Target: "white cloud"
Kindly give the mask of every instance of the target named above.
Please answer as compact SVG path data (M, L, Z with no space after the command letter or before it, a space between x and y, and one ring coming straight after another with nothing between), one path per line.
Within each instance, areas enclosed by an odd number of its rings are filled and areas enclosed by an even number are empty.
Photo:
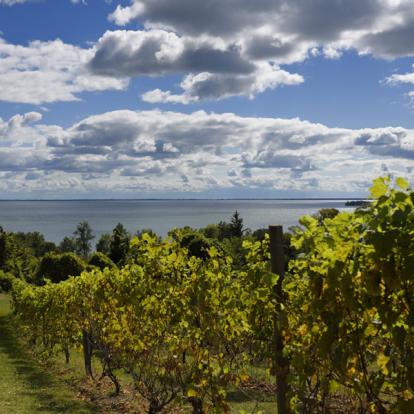
M96 53L90 63L90 67L93 72L99 75L119 77L124 76L155 75L161 75L169 73L187 73L181 82L182 94L175 94L171 91L162 91L157 89L143 93L143 99L148 102L189 103L205 99L218 100L234 96L246 96L253 97L257 94L284 85L294 85L304 82L303 77L297 74L293 74L279 68L276 64L272 64L265 61L255 61L244 55L241 49L227 44L220 39L205 37L198 39L178 36L174 33L163 30L154 29L146 31L118 31L105 33L96 45Z
M304 81L303 77L297 74L292 74L277 67L266 64L260 64L254 73L246 75L213 74L208 72L203 72L196 75L191 74L186 76L180 85L184 93L176 95L169 91L162 91L158 89L144 93L142 99L147 102L156 103L160 102L169 103L181 103L185 104L201 100L218 100L227 98L233 96L248 96L252 98L259 93L263 92L268 89L271 90L283 85L298 85Z
M10 44L0 38L0 100L4 101L35 104L49 103L59 101L70 101L79 100L79 94L86 91L100 91L110 89L120 90L127 86L127 81L123 79L93 75L86 70L86 64L93 54L93 50L87 50L64 43L58 40L48 42L34 41L25 46Z
M222 99L234 96L254 96L264 91L284 85L295 85L304 81L300 74L289 73L283 65L300 62L318 55L331 59L339 59L344 51L352 49L359 53L387 59L414 55L414 0L351 0L343 1L321 0L214 0L130 0L130 4L125 6L118 5L108 19L122 26L137 20L145 29L135 31L129 30L107 31L90 50L65 44L57 40L53 42L33 42L26 46L10 45L0 39L0 99L6 101L38 104L52 102L77 100L82 92L126 88L129 78L143 75L158 76L169 74L182 74L181 91L155 89L144 94L142 98L148 102L189 103L206 99ZM412 82L412 74L394 74L389 83ZM25 0L0 0L0 4L11 5ZM70 0L74 3L85 3L81 0Z
M274 80L264 80L261 68L272 65L279 66L303 61L311 56L323 55L327 59L339 59L346 50L354 49L359 53L387 59L414 55L414 45L412 41L414 34L414 0L349 0L345 2L326 0L231 0L224 1L208 0L199 3L192 0L131 0L128 6L118 5L108 19L121 26L137 21L144 25L145 30L135 32L129 31L106 33L97 44L97 54L92 61L92 67L98 74L138 76L143 73L156 76L168 73L183 73L182 92L155 89L144 94L142 98L148 102L188 103L204 99L221 99L231 96L243 95L252 96L281 84L299 84L300 75L273 71L272 76ZM235 62L249 64L254 67L248 74L220 73L223 68L223 56L212 51L227 54L231 51L233 72L236 67ZM204 59L196 54L203 42L209 45L209 58ZM400 75L399 82L411 81L412 75ZM173 58L163 57L163 48L174 53ZM184 59L184 57L193 54L194 59ZM208 62L214 69L206 67ZM397 82L397 74L393 79Z
M404 74L394 74L391 76L387 78L387 82L391 84L399 84L403 83L414 84L414 64L413 67L413 72L409 72Z
M39 113L17 115L6 121L0 120L0 164L1 188L8 191L64 191L74 195L89 191L109 195L122 192L126 195L138 189L160 196L166 193L199 192L238 190L247 193L253 189L260 189L274 195L276 191L288 190L307 191L311 188L316 195L326 192L364 192L374 177L388 172L414 179L412 166L414 158L414 131L401 128L388 128L355 130L329 127L295 119L241 117L231 113L217 114L200 111L189 114L159 111L136 111L123 110L91 116L67 128L43 124Z
M11 5L21 4L26 2L29 0L0 0L0 5L13 6Z

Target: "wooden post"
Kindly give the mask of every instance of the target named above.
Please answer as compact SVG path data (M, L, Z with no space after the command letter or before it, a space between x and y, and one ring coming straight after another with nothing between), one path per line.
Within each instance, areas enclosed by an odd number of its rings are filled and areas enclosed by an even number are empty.
M84 365L86 373L86 375L93 378L92 363L92 345L90 341L90 336L88 332L84 329L82 330L83 340L83 347Z
M282 321L281 314L282 310L281 305L284 300L284 296L282 284L285 276L285 263L283 241L283 226L269 226L271 261L271 271L279 276L278 283L274 286L274 290L276 301L276 305L274 317L274 329L273 333L274 347L273 362L276 380L276 393L278 414L286 414L290 413L289 404L287 399L288 389L289 361L283 356L284 344L282 329Z

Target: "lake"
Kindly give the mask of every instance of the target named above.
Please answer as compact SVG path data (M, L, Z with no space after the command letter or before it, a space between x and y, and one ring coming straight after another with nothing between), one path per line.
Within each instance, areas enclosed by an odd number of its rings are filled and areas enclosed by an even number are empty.
M44 234L45 238L56 243L60 242L64 236L71 236L78 223L85 220L89 222L97 238L104 232L110 232L119 221L131 232L146 228L150 228L160 235L165 236L171 228L188 225L197 228L221 221L229 221L234 211L238 210L246 226L252 229L267 227L271 224L280 224L287 228L296 224L301 216L316 213L319 209L332 207L342 210L354 210L345 206L346 200L64 200L57 201L0 201L0 224L6 231L38 231Z

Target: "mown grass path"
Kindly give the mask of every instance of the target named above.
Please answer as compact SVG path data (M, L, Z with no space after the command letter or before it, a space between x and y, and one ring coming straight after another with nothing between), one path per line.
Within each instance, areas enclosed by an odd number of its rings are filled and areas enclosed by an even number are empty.
M94 412L93 407L85 402L76 399L75 393L68 385L41 366L20 346L14 334L12 321L9 316L10 307L8 297L0 293L0 414L90 414Z

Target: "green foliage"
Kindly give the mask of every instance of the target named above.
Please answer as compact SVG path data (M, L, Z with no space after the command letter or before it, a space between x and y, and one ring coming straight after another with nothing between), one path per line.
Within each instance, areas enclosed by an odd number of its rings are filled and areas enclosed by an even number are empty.
M232 217L231 218L230 227L231 237L236 237L241 238L243 235L244 229L243 220L237 210L236 210Z
M100 237L96 245L96 251L104 254L109 257L110 253L111 241L111 234L107 233L103 233Z
M188 252L190 256L194 256L203 259L207 259L209 256L209 252L210 248L214 245L213 241L208 239L199 233L186 233L182 238L180 244L183 247L187 248Z
M6 273L0 270L0 293L8 293L12 290L13 286L13 281L14 283L15 278L12 274L8 273Z
M317 214L314 215L315 218L321 223L326 219L331 219L335 217L339 214L339 210L335 208L322 208L324 209L320 209Z
M37 266L38 262L37 258L35 257L31 248L25 246L18 242L15 234L6 232L0 227L0 270L13 274L16 278L22 278L27 280L31 280L32 275Z
M178 241L168 240L162 242L145 233L140 239L132 239L130 264L121 269L96 270L58 284L47 284L43 287L32 287L21 282L17 283L13 292L13 306L21 324L33 339L41 342L48 351L61 350L80 343L82 330L87 331L106 369L123 368L132 375L137 391L148 400L152 412L158 412L172 401L178 398L196 401L212 406L216 411L226 410L226 388L231 384L237 382L245 359L243 343L249 339L250 329L246 321L246 306L243 302L243 285L234 279L231 260L220 256L215 248L210 249L209 256L204 260L194 257L188 257L187 250L181 247Z
M62 253L76 253L77 249L77 243L74 237L64 237L58 247L59 252Z
M44 237L41 233L37 232L30 232L26 233L18 232L13 234L16 242L21 246L31 250L32 254L36 257L39 258L43 256L47 253L56 251L56 245L52 242L46 241Z
M374 201L370 206L353 214L341 213L331 219L325 219L322 223L308 216L301 220L303 229L294 236L293 245L303 253L299 258L291 263L291 271L285 286L289 294L288 352L296 375L292 377L292 383L301 393L294 396L311 412L324 412L323 402L330 391L341 387L351 390L357 400L372 412L411 412L409 408L413 403L414 389L414 304L412 298L414 286L414 195L405 181L400 179L395 183L401 188L392 188L389 177L376 179L371 190Z
M113 229L110 245L110 250L109 257L115 264L119 265L123 263L126 259L128 253L129 247L130 235L121 223L118 223L114 230Z
M157 235L152 229L141 229L143 230L139 230L135 232L136 237L141 238L145 234L147 234L154 238L161 240Z
M95 236L94 236L91 228L88 222L82 221L77 227L74 233L75 239L76 248L76 252L85 259L87 258L91 250L91 240L93 240Z
M389 178L375 180L371 193L375 199L369 206L353 213L323 214L317 217L302 217L293 237L285 236L285 255L291 259L283 285L285 300L278 303L275 286L280 279L270 271L269 238L265 231L258 241L251 237L225 237L226 253L209 244L203 233L175 230L166 241L145 233L131 241L124 267L91 271L57 284L47 284L43 287L32 287L18 280L13 283L13 304L18 320L33 340L40 341L49 352L81 344L82 332L87 332L99 358L116 383L115 368L122 368L131 375L137 391L148 400L151 413L159 412L174 400L184 400L193 404L195 412L204 406L211 412L227 411L226 391L249 378L245 370L253 362L270 369L276 368L274 325L276 315L285 346L285 355L290 361L290 404L294 413L331 413L330 400L345 390L355 404L354 413L411 413L414 400L414 193L404 180L398 178L394 189ZM241 241L242 263L233 263L227 244ZM217 229L210 226L208 233L213 234Z
M36 283L41 284L47 279L54 283L58 283L67 279L71 276L79 276L85 269L85 264L79 257L72 253L65 253L61 254L48 254L43 257L36 272Z
M230 238L242 238L245 233L247 229L244 228L243 221L238 211L235 211L231 218L230 222L221 221L217 224L211 224L199 230L206 237L210 239L215 239L221 241ZM188 228L188 233L193 233L194 229Z
M88 264L92 266L94 266L102 270L106 268L112 269L116 266L109 257L104 254L99 252L94 252L89 259Z
M214 224L211 224L202 229L200 229L200 231L206 238L219 240L220 238L220 233L218 225Z

